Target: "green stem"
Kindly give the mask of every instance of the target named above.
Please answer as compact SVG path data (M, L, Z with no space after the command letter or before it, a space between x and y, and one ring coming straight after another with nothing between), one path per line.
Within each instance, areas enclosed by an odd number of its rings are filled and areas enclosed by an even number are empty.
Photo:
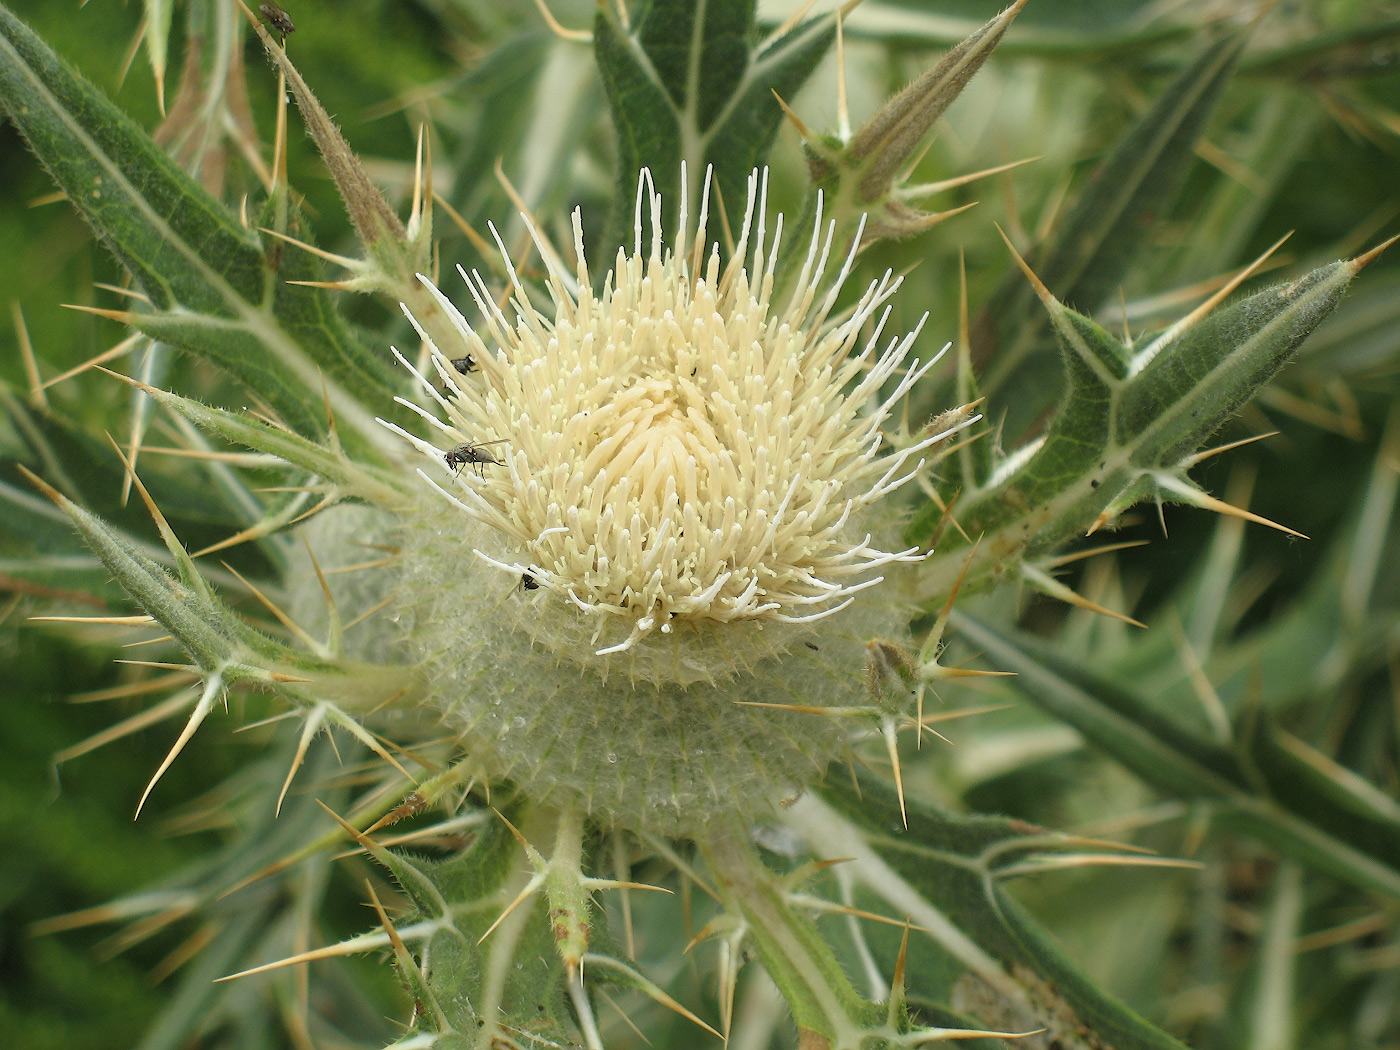
M559 811L552 851L545 879L545 889L550 909L549 916L557 949L572 978L588 948L590 928L590 903L582 871L583 850L582 843L583 822L580 811L574 807L565 807Z
M789 907L782 887L763 863L742 827L730 824L721 828L703 844L709 865L719 882L731 908L743 916L750 942L787 1003L800 1030L820 1035L833 1050L856 1050L873 1028L881 1026L880 1009L860 996L850 984L833 953L812 922Z
M478 1031L475 1046L476 1050L493 1050L500 1045L505 1033L503 1028L506 1017L504 1006L507 984L512 968L516 965L519 946L525 935L527 922L537 914L533 906L518 907L492 934L482 975L479 1017L484 1022ZM505 886L504 893L508 899L520 890L528 880L528 875L521 871Z

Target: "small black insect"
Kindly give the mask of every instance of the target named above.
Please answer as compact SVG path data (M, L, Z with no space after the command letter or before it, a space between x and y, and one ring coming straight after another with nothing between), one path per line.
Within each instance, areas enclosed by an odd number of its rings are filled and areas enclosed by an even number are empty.
M472 355L469 354L459 358L449 361L456 371L463 375L472 373L477 370L477 365Z
M540 582L528 572L521 575L521 586L526 590L535 590L539 588Z
M505 443L504 439L481 443L468 442L449 450L444 456L444 462L450 468L454 468L455 475L460 475L461 471L469 465L477 465L479 476L485 477L480 467L484 464L496 464L500 462L489 452L485 451L486 447Z
M265 0L259 5L258 12L271 28L275 32L279 34L282 46L285 47L286 38L295 32L295 25L286 11L272 0Z
M818 646L813 643L809 642L802 643L808 648L813 651L820 651Z

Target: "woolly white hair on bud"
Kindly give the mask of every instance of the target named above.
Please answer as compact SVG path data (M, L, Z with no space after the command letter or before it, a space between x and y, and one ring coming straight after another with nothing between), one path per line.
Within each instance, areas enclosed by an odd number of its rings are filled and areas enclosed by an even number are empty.
M507 257L510 319L477 273L460 271L482 320L478 329L423 277L462 340L462 348L431 347L434 370L450 397L401 357L437 413L403 399L439 436L435 445L389 424L428 460L420 473L444 500L406 532L407 602L415 648L442 679L441 704L452 720L518 777L570 791L606 813L680 811L707 796L709 809L798 782L840 750L840 732L827 721L736 707L734 702L780 695L792 703L820 707L849 701L863 668L860 644L872 634L898 633L900 617L891 599L856 601L884 579L875 570L922 559L918 549L880 549L871 537L892 534L895 514L877 505L918 473L923 452L949 436L942 433L882 454L883 424L935 361L908 360L919 330L881 342L899 280L888 271L829 322L856 255L854 245L828 280L834 227L817 212L806 257L782 306L774 302L782 217L766 227L767 173L752 172L742 226L727 265L707 237L708 171L692 237L683 211L674 247L663 244L662 200L645 169L639 175L631 253L621 248L600 292L589 284L579 212L572 214L574 274L524 217L544 263L552 313L540 313ZM461 376L449 361L466 349L479 368Z

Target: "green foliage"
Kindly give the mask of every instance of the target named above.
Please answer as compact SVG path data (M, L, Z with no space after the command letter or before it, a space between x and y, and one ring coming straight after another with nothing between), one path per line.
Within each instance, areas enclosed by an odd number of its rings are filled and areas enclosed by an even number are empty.
M1168 331L1136 354L1091 320L1047 297L1046 306L1062 352L1069 391L1045 434L1024 463L1012 469L994 463L986 476L951 475L945 487L949 499L958 492L963 537L981 537L988 550L975 552L968 563L956 553L973 544L949 537L937 554L944 568L930 573L929 595L945 593L959 573L975 585L986 575L1007 575L1014 563L1053 551L1074 535L1091 531L1143 499L1192 501L1198 490L1184 478L1196 450L1229 419L1252 393L1290 359L1307 336L1335 308L1357 268L1351 263L1336 263L1223 308L1186 332ZM925 540L945 513L932 504L910 526L911 539Z
M859 800L829 792L824 795L840 816L830 813L800 817L814 848L825 851L817 842L842 816L853 826L841 830L859 842L853 877L893 904L895 895L946 921L940 941L952 954L958 934L1000 964L973 966L964 947L962 961L975 991L963 990L964 997L995 1001L1004 1025L1012 1018L1020 1029L1048 1028L1059 1038L1071 1038L1086 1027L1108 1044L1135 1050L1174 1050L1182 1044L1147 1023L1097 988L1002 886L1002 881L1030 871L1054 869L1056 848L1069 850L1074 840L1005 818L955 817L917 808L908 813L909 831L905 837L897 799L884 784L863 785ZM957 994L955 988L917 987L910 987L936 1002Z
M1400 807L1364 783L1330 774L1325 761L1263 714L1246 710L1224 744L1175 724L1139 696L1060 659L1032 638L1000 637L969 617L953 620L958 633L1006 668L1017 671L1020 690L1166 795L1203 804L1214 818L1241 826L1275 848L1367 890L1392 896L1400 894Z
M1225 35L1209 47L1160 94L1154 104L1120 140L1079 194L1075 205L1031 259L1032 268L1054 295L1086 314L1098 309L1119 285L1123 273L1178 190L1213 109L1230 78L1246 41L1243 33ZM1010 273L990 299L977 326L976 359L988 366L984 385L995 390L1016 370L1045 328L1044 316L1033 308L1034 292L1018 273Z
M1195 4L870 0L846 13L842 35L853 134L833 98L836 15L822 10L780 26L750 0L551 5L591 41L545 35L532 3L298 3L284 59L229 0L146 1L143 11L16 4L40 32L0 5L0 279L23 308L29 339L0 333L0 662L12 687L3 711L0 1028L21 1047L612 1047L652 1045L867 1050L962 1038L973 1048L1379 1050L1400 1036L1394 963L1400 883L1400 767L1393 671L1400 620L1398 353L1395 264L1360 254L1394 226L1400 20L1345 0L1317 0L1224 19ZM906 537L930 554L910 575L918 649L871 641L870 705L850 709L852 759L755 822L720 813L680 840L536 800L420 704L436 653L410 667L393 656L406 620L377 572L400 553L393 523L434 497L378 418L430 439L389 345L464 353L448 308L413 273L476 264L499 294L507 268L434 203L411 158L424 125L437 190L466 226L498 229L529 303L549 299L517 208L567 257L576 202L591 258L605 268L629 235L639 168L674 202L684 162L692 220L706 166L714 166L713 233L738 226L751 169L771 164L770 207L812 222L818 190L838 260L861 230L851 287L908 270L889 331L931 314L915 353L925 362L954 333L958 347L886 435L905 446L949 424L949 402L988 399L908 510ZM1252 255L1296 228L1279 273L1192 315ZM272 141L281 69L314 140ZM145 16L144 55L122 88L110 40ZM1087 553L1078 537L1111 527L1150 547ZM1204 444L1253 436L1273 424L1281 439L1207 459ZM1042 154L972 193L957 176ZM129 385L90 370L44 385L117 341L106 361ZM45 171L67 202L32 211ZM323 527L316 513L344 502L358 524ZM1263 530L1257 513L1315 537L1308 544ZM945 212L915 210L932 193L952 195ZM774 94L798 115L800 150ZM59 298L98 309L60 317ZM977 197L980 209L927 233ZM104 942L85 926L123 924Z
M283 249L265 253L255 234L208 194L128 118L74 74L27 27L7 11L0 11L5 58L2 91L8 113L59 185L127 269L148 298L151 311L132 310L130 323L157 340L208 356L276 409L294 429L315 437L324 433L327 419L307 402L306 393L324 379L330 404L341 410L347 435L357 447L374 447L372 424L360 406L393 397L386 367L357 342L320 290L288 286L285 280L310 277L305 267L291 267L294 277L278 274Z
M686 165L692 199L707 168L712 167L717 188L736 225L750 171L764 162L782 117L771 95L791 96L801 87L834 38L834 20L829 16L810 19L755 47L754 0L709 0L700 5L648 2L630 15L630 26L619 23L614 7L600 4L595 30L598 69L607 91L618 140L616 208L622 219L613 223L611 239L620 244L630 223L630 205L640 168L648 168L664 198L678 199L682 164ZM610 252L600 258L611 263Z

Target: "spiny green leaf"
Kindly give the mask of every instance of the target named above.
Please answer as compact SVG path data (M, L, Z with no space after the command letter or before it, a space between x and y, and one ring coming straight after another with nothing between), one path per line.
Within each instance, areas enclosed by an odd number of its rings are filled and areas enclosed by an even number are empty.
M0 503L4 508L0 538L13 557L0 558L0 576L24 582L24 587L14 587L38 597L94 605L100 608L120 601L123 593L112 584L112 575L100 559L85 549L79 551L71 520L62 510L32 492L29 486L21 488L0 481ZM156 565L168 560L168 553L160 547L119 534L124 543ZM225 570L217 569L209 575L235 582Z
M1120 142L1080 194L1078 202L1049 241L1032 257L1031 266L1057 298L1085 312L1092 311L1120 285L1123 273L1179 186L1212 110L1231 75L1245 41L1243 33L1224 35L1182 72ZM1044 328L1044 319L1019 274L1011 273L988 304L974 330L975 357L989 366L983 385L991 391L1001 386L1033 349Z
M961 939L964 965L974 956L980 962L969 967L971 987L964 993L980 1003L957 1008L974 1014L981 1023L1002 1030L1050 1028L1050 1034L1073 1046L1089 1032L1088 1045L1109 1045L1121 1050L1184 1050L1181 1043L1152 1026L1093 984L1024 909L999 886L993 866L1024 851L1032 837L1045 834L1037 827L1000 818L950 816L905 799L910 828L903 832L900 803L892 787L872 777L862 777L860 796L824 789L819 811L797 814L810 843L817 827L824 825L831 850L872 852L878 863L857 855L841 870L921 925L932 917L944 924L943 939Z
M955 632L986 655L997 667L1017 672L1014 688L1066 723L1150 785L1173 797L1212 804L1225 819L1237 823L1279 850L1362 887L1391 896L1400 896L1400 808L1379 806L1365 790L1304 760L1278 729L1261 717L1247 735L1238 731L1232 748L1205 739L1165 718L1144 699L1087 668L1075 664L1045 644L1013 629L994 629L960 612L949 621Z
M1192 453L1291 358L1311 332L1335 309L1358 267L1345 261L1322 267L1294 281L1278 284L1216 311L1145 362L1136 363L1137 373L1125 388L1118 412L1116 431L1119 444L1135 443L1134 460L1140 464L1169 464Z
M563 968L558 959L542 893L524 903L486 937L482 937L524 885L518 844L499 819L486 822L472 845L461 853L444 861L415 860L415 869L451 909L451 923L431 937L422 954L428 985L456 1031L476 1038L505 1029L535 1039L554 1039L558 1045L574 1045L564 1026L568 1013L564 992ZM421 889L409 887L419 910L415 918L436 918L419 903Z
M289 289L279 281L257 237L187 175L131 120L63 62L6 8L0 5L0 103L74 205L133 276L166 322L158 337L197 353L208 353L260 395L298 431L316 436L325 433L325 416L314 407L324 371L327 388L348 441L372 449L389 445L360 401L370 388L351 392L340 385L348 374L359 375L361 362L347 351L348 333L342 324L325 325L330 312L319 289Z
M238 648L235 641L245 630L232 614L203 595L191 590L111 530L98 518L30 475L76 526L87 544L101 559L111 573L145 612L159 620L175 637L200 667L212 671L231 663Z
M877 201L888 192L896 176L909 160L939 118L959 95L999 43L1026 0L1017 0L998 16L957 44L938 63L885 103L856 134L849 144L849 160L868 168L861 172L858 199L864 203Z
M882 1026L884 1011L856 993L830 946L824 940L813 921L790 906L776 877L759 860L744 831L735 829L713 833L705 844L708 862L736 914L742 915L748 929L748 939L784 997L799 1029L819 1033L837 1047L855 1046L860 1040L852 1034Z
M406 497L396 478L376 468L359 465L334 446L328 447L268 424L162 390L147 388L151 397L203 428L217 434L224 439L280 458L336 485L348 497L357 498L382 507L401 507Z
M1019 469L1008 471L987 486L963 492L955 513L967 536L1010 530L1018 549L1031 544L1045 550L1086 529L1112 497L1131 486L1134 474L1126 462L1109 464L1116 405L1123 384L1116 373L1126 369L1127 351L1099 326L1052 300L1050 304L1070 390L1048 431ZM909 535L928 535L943 514L935 505L925 508L910 526ZM961 547L956 536L948 536L942 550L949 553ZM995 542L984 556L996 556L999 548ZM1071 490L1078 494L1072 501L1066 496Z
M179 575L174 576L96 516L83 509L31 473L20 468L69 518L90 548L138 605L165 627L197 665L225 687L240 681L253 681L302 705L323 702L335 705L342 725L351 717L338 709L361 711L379 706L387 698L408 696L416 686L413 675L404 669L330 658L285 646L243 622L213 591L204 576L165 526L163 533Z
M681 165L685 163L691 198L697 199L707 165L713 165L716 183L732 226L736 227L747 197L746 181L751 170L763 164L782 116L772 91L789 98L805 81L834 38L834 21L829 17L810 19L762 47L754 48L754 0L650 0L632 12L630 26L621 26L611 5L600 5L594 36L598 64L609 99L619 144L614 243L622 243L623 215L630 214L639 169L648 167L661 194L671 200L678 199Z
M1317 331L1295 365L1296 375L1322 384L1340 376L1348 379L1388 367L1395 353L1394 332L1400 325L1400 270L1369 273L1367 279L1348 293L1346 310Z
M1047 553L1075 535L1101 525L1136 502L1154 496L1180 500L1186 491L1179 479L1190 455L1294 355L1308 334L1336 307L1360 262L1335 263L1225 307L1173 338L1169 333L1133 357L1102 328L1052 299L1047 303L1068 376L1069 393L1044 438L1009 459L988 484L962 493L955 510L962 532L945 535L926 575L927 598L940 599L962 568L964 536L984 536L967 579L975 587L1012 570L1017 559ZM943 512L931 505L914 518L907 535L925 541L937 526Z
M1027 1L1017 0L955 45L934 65L885 102L847 142L838 136L806 137L804 143L813 190L821 193L835 227L835 245L843 253L860 231L862 243L913 236L939 222L942 216L912 208L899 194L894 182L904 174L912 157L929 141L933 127L996 49ZM809 211L816 213L816 193L809 195Z

